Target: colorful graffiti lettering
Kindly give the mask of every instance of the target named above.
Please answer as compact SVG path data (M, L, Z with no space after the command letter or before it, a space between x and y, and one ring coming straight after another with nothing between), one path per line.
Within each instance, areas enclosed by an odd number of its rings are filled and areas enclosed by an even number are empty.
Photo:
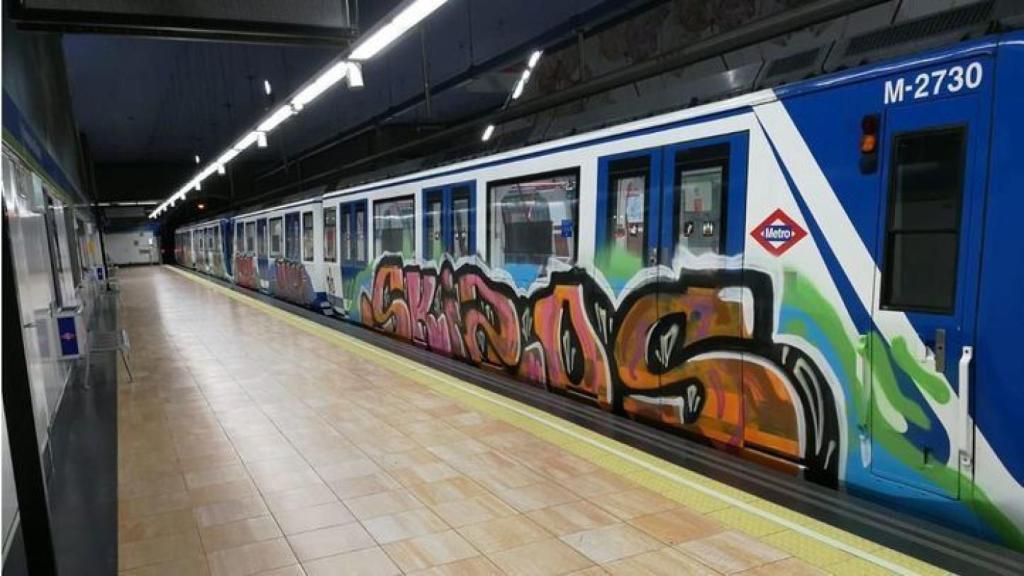
M840 463L838 414L832 390L810 357L794 347L772 341L773 289L770 275L752 270L685 271L676 277L654 276L634 287L615 306L607 291L584 268L552 272L547 283L525 295L475 261L443 261L438 267L406 264L400 256L388 255L377 261L370 285L364 288L357 304L360 321L376 329L473 363L497 367L528 383L593 401L606 410L620 411L698 436L730 450L752 450L789 463L812 480L829 485L837 485ZM743 304L734 294L750 294L753 311L745 320Z
M306 306L312 305L316 299L316 294L306 268L302 263L278 259L271 268L271 290L275 296Z

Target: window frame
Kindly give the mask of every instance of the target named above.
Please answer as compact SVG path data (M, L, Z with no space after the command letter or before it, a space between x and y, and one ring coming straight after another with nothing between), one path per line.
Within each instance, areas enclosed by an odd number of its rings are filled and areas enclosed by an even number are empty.
M284 214L282 218L284 222L283 229L283 236L282 259L289 260L295 262L302 262L302 249L301 242L302 238L301 215L300 211L295 210ZM288 226L290 218L295 222L296 234L296 241L297 245L293 257L289 250L291 244L288 239Z
M727 242L730 222L729 218L731 193L732 164L734 152L731 141L724 141L673 150L670 167L674 184L673 189L669 192L672 196L672 208L675 213L670 216L671 225L670 232L673 244L672 253L679 249L680 228L684 222L684 218L674 216L682 216L685 203L682 191L682 176L684 172L704 169L721 166L721 175L720 194L718 199L719 211L719 220L718 245L713 253L716 257L728 255ZM694 152L708 152L707 156L702 156L695 159L685 158ZM719 149L724 149L724 155L712 154Z
M581 166L573 166L565 168L535 173L530 173L508 178L486 182L485 200L486 220L486 240L487 248L484 260L489 266L493 266L492 255L493 244L492 240L493 220L493 212L492 208L494 188L531 180L572 175L575 179L577 196L573 213L575 238L573 243L572 266L577 266L579 262L580 238L580 230L579 205L581 201Z
M881 278L879 298L879 308L888 311L931 314L936 315L952 315L956 312L960 287L960 250L963 244L962 229L967 180L969 137L969 126L965 123L956 123L916 130L908 130L892 134L888 143L890 147L886 190L885 215L881 247L884 251L880 273ZM892 277L894 240L901 233L893 230L894 211L896 200L895 188L897 173L896 167L899 139L909 137L919 137L946 133L960 133L958 206L954 220L955 226L951 229L935 229L917 232L934 234L949 233L955 234L956 244L952 254L953 283L949 306L944 307L897 304L892 304Z
M423 260L438 260L437 255L428 255L427 249L429 245L428 220L428 202L440 196L441 206L441 227L443 254L455 258L454 250L455 242L455 221L454 196L457 189L465 188L468 193L469 203L468 233L469 237L467 242L468 252L463 258L477 254L476 243L476 209L476 192L477 184L476 180L465 180L437 186L428 187L421 190L421 233L423 244Z
M369 246L374 240L372 232L367 199L340 202L337 206L339 213L339 222L343 219L347 219L347 230L351 237L351 251L339 256L341 262L347 266L354 266L365 265L369 260ZM356 235L357 231L358 213L360 207L363 211L363 232L365 236L362 255L358 254L358 243ZM340 252L341 239L339 223L338 238ZM354 253L357 258L349 258L349 253Z

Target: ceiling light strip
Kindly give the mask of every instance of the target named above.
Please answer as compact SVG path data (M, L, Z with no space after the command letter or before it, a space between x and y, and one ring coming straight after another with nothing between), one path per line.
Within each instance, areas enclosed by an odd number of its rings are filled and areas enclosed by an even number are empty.
M178 201L184 199L191 189L200 190L202 181L214 173L223 174L228 163L254 144L261 148L266 146L267 134L296 114L322 94L347 77L350 88L357 89L363 87L363 75L360 63L372 58L447 2L447 0L408 0L360 39L348 54L331 63L297 91L286 104L279 107L214 161L201 170L186 184L149 214L150 219L154 219L174 205ZM269 81L264 81L264 88L268 95L271 91Z

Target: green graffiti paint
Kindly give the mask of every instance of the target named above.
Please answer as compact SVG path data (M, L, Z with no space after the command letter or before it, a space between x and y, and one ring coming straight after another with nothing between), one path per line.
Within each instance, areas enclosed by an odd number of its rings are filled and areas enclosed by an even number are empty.
M894 360L899 368L911 378L920 388L937 402L945 405L950 399L950 389L944 379L935 373L926 371L918 361L912 357L905 339L900 336L893 339L891 349Z
M621 281L625 281L631 278L645 266L641 257L620 246L613 246L609 248L603 248L598 254L597 261L601 263L600 268L607 278Z

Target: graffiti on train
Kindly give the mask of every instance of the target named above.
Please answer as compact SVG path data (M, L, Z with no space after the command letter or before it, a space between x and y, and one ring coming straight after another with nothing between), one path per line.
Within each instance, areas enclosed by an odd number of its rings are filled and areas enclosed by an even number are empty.
M234 261L236 280L237 284L256 290L261 289L261 284L268 286L269 292L275 296L302 305L311 305L316 301L317 295L314 289L312 281L306 268L302 263L284 259L275 259L268 262L265 258L261 263L255 256L247 255L236 255Z
M673 277L653 276L636 284L615 304L604 287L582 268L551 272L547 283L525 294L475 261L443 261L439 266L406 264L399 255L386 255L375 264L370 285L363 288L357 306L362 323L442 353L477 364L495 366L528 383L593 401L606 410L620 411L692 434L724 449L754 449L777 460L803 464L806 476L832 486L838 481L840 425L832 389L812 359L800 349L772 341L772 324L775 304L772 279L767 273L746 269L686 270ZM744 314L744 294L753 313Z

